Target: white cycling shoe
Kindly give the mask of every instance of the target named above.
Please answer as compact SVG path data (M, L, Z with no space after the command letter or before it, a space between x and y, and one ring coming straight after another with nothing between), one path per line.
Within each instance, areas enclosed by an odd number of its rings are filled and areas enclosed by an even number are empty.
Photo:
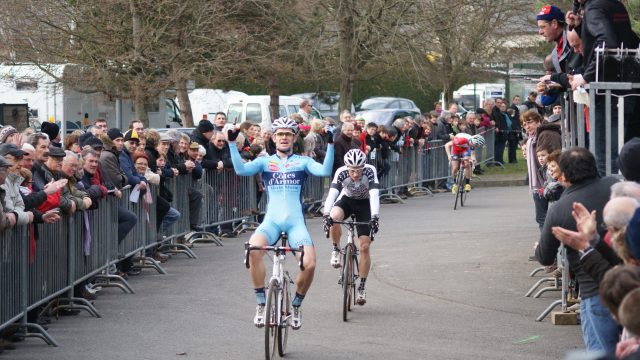
M291 326L293 330L297 330L301 328L302 324L302 312L300 308L300 306L294 306L292 307L293 311L291 319Z
M332 252L331 256L330 263L333 268L340 268L341 266L341 255L340 250L336 249L335 248Z
M265 305L258 305L256 308L256 313L254 317L254 325L259 328L261 328L265 326Z
M366 302L366 291L363 289L358 289L357 292L356 300L356 304L363 306Z

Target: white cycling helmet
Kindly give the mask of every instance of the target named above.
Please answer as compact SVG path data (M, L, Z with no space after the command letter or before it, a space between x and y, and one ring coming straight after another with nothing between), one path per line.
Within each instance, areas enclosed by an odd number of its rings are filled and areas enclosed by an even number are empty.
M274 133L279 129L291 129L295 135L297 133L299 129L297 123L293 120L290 119L286 117L281 117L274 120L273 119L272 126L272 130Z
M471 137L471 144L475 147L481 146L485 144L485 140L483 136L479 135L475 135Z
M366 156L364 152L363 152L359 149L351 149L345 154L344 158L344 162L346 166L351 167L362 167L365 165L366 161Z

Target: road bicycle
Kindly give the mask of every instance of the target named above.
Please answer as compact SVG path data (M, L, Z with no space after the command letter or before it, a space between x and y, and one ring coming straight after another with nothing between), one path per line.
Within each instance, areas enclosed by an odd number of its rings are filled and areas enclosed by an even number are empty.
M358 225L370 225L370 222L355 222L355 215L351 214L351 220L343 221L332 220L332 224L339 224L344 225L347 229L347 244L341 249L342 261L342 267L341 276L338 283L342 286L343 293L342 310L343 321L348 321L348 313L352 308L355 303L356 282L359 276L358 258L359 252L354 240L356 235L355 228ZM369 234L373 242L374 234L373 231ZM329 236L329 231L326 231L327 239Z
M467 191L464 191L465 181L464 173L467 166L471 166L471 173L473 173L473 161L469 159L469 165L465 165L465 161L461 159L459 168L455 178L455 184L457 184L457 192L455 193L454 206L454 210L458 209L457 208L458 200L460 200L460 206L464 207L465 202L467 201L468 193Z
M265 355L267 360L275 358L276 348L279 356L284 356L286 352L288 334L291 323L292 310L290 285L294 284L288 272L284 267L287 252L295 253L300 252L299 267L303 272L304 247L300 246L297 250L288 246L288 235L283 232L280 236L281 246L253 246L245 242L245 265L249 270L249 256L251 251L256 250L269 251L274 253L273 260L272 274L267 287L267 292L265 308Z

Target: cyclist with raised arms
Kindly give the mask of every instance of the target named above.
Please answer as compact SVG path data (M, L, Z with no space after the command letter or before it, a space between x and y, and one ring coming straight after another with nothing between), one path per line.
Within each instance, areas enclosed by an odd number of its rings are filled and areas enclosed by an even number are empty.
M272 129L275 136L276 154L266 157L260 157L244 164L236 146L230 146L232 163L237 174L243 176L250 176L260 173L266 188L268 202L265 217L248 242L253 246L261 246L274 245L279 239L281 232L287 232L290 248L297 248L304 245L304 270L299 272L296 279L296 293L292 303L293 310L291 327L298 330L302 324L301 304L313 280L316 260L314 246L306 226L302 208L302 188L308 174L316 176L327 176L331 173L333 162L333 136L328 136L329 144L323 164L318 163L309 157L292 154L298 131L298 125L292 120L285 117L273 120ZM264 315L265 305L265 268L263 260L264 251L252 251L249 260L249 269L258 305L253 323L258 327L263 327L265 323ZM231 143L237 139L239 129L228 130L228 139Z
M467 192L471 191L470 178L471 180L471 168L469 165L469 159L471 159L475 164L476 160L474 148L478 146L482 146L485 142L484 138L480 135L470 135L466 133L457 133L452 140L445 144L445 149L448 158L451 164L451 173L454 179L456 178L458 170L460 166L460 160L464 161L465 169L465 180L464 191ZM455 194L458 192L458 184L454 183L452 189L452 193Z
M354 214L357 222L369 222L369 225L357 225L360 253L358 261L360 282L356 299L357 304L364 305L366 301L365 283L371 264L369 247L371 243L370 233L378 232L379 208L379 186L376 168L366 163L366 154L358 149L351 149L344 156L344 165L336 170L324 207L324 223L325 231L330 230L330 238L333 244L333 248L330 263L335 269L341 267L341 255L339 246L341 233L341 228L339 224L333 224L333 220L340 221Z

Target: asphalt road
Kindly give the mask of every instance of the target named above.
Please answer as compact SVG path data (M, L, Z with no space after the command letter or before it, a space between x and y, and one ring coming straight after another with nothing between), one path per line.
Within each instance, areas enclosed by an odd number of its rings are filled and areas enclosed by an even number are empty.
M539 299L524 298L523 294L536 280L526 276L537 265L527 260L538 232L533 216L533 205L525 187L474 189L465 208L453 212L451 194L409 199L406 204L382 205L380 232L372 248L373 267L367 283L368 303L353 310L349 323L343 323L341 317L341 297L337 271L329 266L330 246L322 234L320 218L309 220L308 224L317 247L318 265L314 283L304 302L304 323L302 329L290 334L288 359L562 359L567 351L582 347L579 326L554 326L548 320L538 323L533 320L560 293L547 293ZM128 296L115 289L102 290L95 305L104 318L92 318L87 314L54 320L48 331L62 346L55 349L34 338L17 344L18 349L0 354L0 359L176 359L264 359L263 332L252 325L255 301L242 260L246 234L234 239L226 239L224 248L206 244L196 246L197 260L175 257L164 265L169 275L160 275L148 269L129 281L137 293Z

